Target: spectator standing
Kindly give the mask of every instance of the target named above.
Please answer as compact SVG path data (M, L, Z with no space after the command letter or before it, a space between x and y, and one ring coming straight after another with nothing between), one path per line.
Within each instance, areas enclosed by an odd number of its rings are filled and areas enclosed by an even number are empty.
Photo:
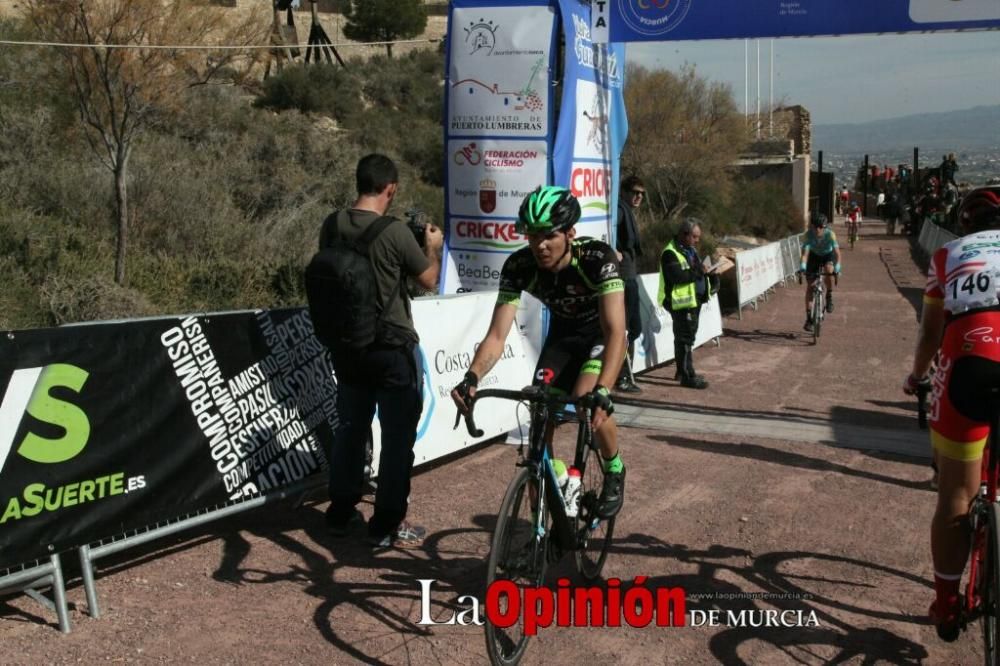
M955 173L958 171L959 167L955 158L955 154L953 152L944 157L940 166L941 183L940 184L942 188L946 188L949 184L957 188L957 184L955 180Z
M634 356L635 341L642 331L637 260L642 254L639 230L635 217L635 213L646 197L645 185L637 175L630 175L622 181L618 207L616 247L619 257L624 288L627 336L627 357L616 385L617 390L630 393L640 393L641 389L636 384L630 368L630 363Z
M671 315L673 327L675 362L681 385L688 388L703 389L709 387L706 379L695 372L693 364L693 348L698 327L701 307L718 288L718 276L714 273L706 273L697 251L702 231L701 221L693 217L684 220L675 238L664 247L660 257L660 277L659 302Z
M368 254L377 284L375 342L362 351L330 348L338 383L337 396L338 424L336 428L330 463L329 491L331 502L325 517L332 536L346 536L351 526L364 520L356 507L362 496L366 447L377 405L382 437L374 512L368 524L368 540L374 547L417 547L422 541L426 530L406 523L417 426L422 409L423 368L417 349L418 337L413 322L405 278L412 277L425 289L434 289L439 278L442 231L428 223L423 232L423 249L410 227L393 217L388 225L370 242ZM326 219L320 235L320 248L357 242L368 227L385 217L399 188L396 165L385 155L373 154L361 158L356 168L357 198L350 209L337 212Z

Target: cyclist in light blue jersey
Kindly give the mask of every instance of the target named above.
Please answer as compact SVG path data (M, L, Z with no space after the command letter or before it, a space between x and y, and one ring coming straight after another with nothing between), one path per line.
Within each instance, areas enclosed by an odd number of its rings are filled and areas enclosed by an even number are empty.
M824 273L827 292L826 312L833 313L833 273L839 274L841 270L841 258L839 246L835 233L827 225L827 218L823 213L813 212L810 218L810 225L803 239L800 270L809 276L805 294L806 321L803 329L810 332L813 327L812 311L813 297L812 284L820 272Z

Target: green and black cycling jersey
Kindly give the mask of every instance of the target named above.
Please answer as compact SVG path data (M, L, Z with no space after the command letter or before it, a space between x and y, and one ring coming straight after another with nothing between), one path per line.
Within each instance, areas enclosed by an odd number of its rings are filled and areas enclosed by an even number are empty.
M529 247L524 247L508 257L502 269L499 284L498 304L519 304L522 290L533 295L548 307L553 318L553 329L572 330L599 325L598 298L606 294L625 291L616 251L606 243L592 238L582 237L571 241L571 263L561 271L554 273L539 268Z

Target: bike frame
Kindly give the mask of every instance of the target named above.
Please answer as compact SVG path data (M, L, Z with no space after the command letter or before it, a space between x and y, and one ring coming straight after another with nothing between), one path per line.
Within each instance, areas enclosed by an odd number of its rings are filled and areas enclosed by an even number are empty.
M591 407L587 404L587 398L574 399L566 395L555 394L546 387L533 386L520 391L500 389L484 389L477 392L475 400L486 398L500 398L523 402L530 401L530 414L529 445L527 454L516 464L521 467L528 467L539 488L538 509L534 531L536 547L540 547L545 536L550 533L554 536L554 543L563 553L578 549L581 544L576 531L576 519L566 515L566 507L552 463L552 443L545 438L550 424L555 427L559 411L572 404L576 406L579 420L574 465L583 475L585 471L587 447L592 444L593 435L590 425ZM477 429L470 413L465 416L469 434L475 437L482 437L483 431ZM546 502L553 517L551 531L545 526Z
M1000 414L994 412L988 440L982 457L980 490L970 506L969 517L973 530L973 536L964 611L968 620L982 611L982 592L978 584L979 570L986 567L986 546L989 535L989 506L997 502L997 490L1000 479ZM994 576L1000 575L1000 572L992 572Z
M553 457L552 442L545 440L549 424L557 418L554 412L555 403L533 404L532 423L528 454L518 465L530 467L540 487L539 507L537 521L535 528L536 542L540 544L546 534L544 501L549 502L549 510L553 516L551 533L554 537L554 543L564 552L575 550L578 546L575 530L575 518L567 517L565 501L559 489L557 477L552 463ZM583 412L577 416L581 419L578 428L577 443L573 465L583 473L586 459L584 447L588 444L589 420L589 409L582 408Z

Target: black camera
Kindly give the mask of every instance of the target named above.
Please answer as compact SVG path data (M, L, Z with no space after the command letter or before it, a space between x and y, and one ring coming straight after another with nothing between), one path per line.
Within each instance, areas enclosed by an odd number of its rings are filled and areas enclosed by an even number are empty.
M404 212L407 226L415 238L418 244L422 249L425 245L425 233L427 224L424 220L426 215L420 209L412 208Z

